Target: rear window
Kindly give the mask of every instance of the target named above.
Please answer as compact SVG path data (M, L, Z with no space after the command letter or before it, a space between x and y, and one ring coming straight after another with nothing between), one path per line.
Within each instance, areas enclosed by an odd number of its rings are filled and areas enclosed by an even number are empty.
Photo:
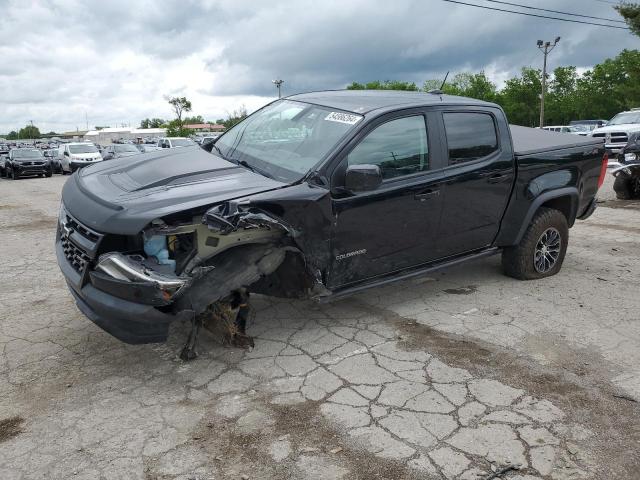
M470 112L458 112L454 113L444 113L443 115L449 155L449 165L455 165L483 158L498 150L498 140L494 120L490 114Z
M70 153L74 154L91 153L98 153L98 151L96 147L92 144L81 144L77 145L69 145L69 149Z

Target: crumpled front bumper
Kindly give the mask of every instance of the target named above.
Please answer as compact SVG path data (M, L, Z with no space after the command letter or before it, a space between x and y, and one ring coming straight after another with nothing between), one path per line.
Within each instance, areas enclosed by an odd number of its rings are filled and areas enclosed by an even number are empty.
M73 228L72 222L78 222L61 207L61 218L71 219L71 222L59 221L55 247L58 264L65 278L78 307L84 315L101 328L120 340L131 344L158 343L166 341L170 323L177 317L168 307L166 313L157 308L168 305L170 301L159 296L149 284L125 285L123 281L93 270L87 265L72 264L68 258L70 247L75 253L81 250L88 256L93 255L92 250L97 248L97 242L92 244L78 232L78 227Z

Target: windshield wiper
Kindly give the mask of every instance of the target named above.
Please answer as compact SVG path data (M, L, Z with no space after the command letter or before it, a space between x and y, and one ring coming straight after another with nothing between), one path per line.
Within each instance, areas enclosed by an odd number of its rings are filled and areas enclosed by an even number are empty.
M214 148L223 159L228 160L222 153L220 149L215 143L216 142L212 142L211 146Z

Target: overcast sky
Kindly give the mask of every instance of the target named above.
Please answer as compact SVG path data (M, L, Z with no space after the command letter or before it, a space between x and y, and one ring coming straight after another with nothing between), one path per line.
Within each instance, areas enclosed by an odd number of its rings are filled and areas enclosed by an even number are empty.
M343 88L352 81L395 79L415 81L420 86L425 79L441 78L448 69L453 72L485 70L498 84L525 66L541 67L542 56L536 47L536 39L563 38L550 57L550 67L573 65L586 69L626 48L640 48L640 39L625 31L540 19L484 10L433 0L377 0L163 1L110 0L90 1L0 0L0 132L21 128L31 119L42 131L86 129L85 112L91 129L94 125L116 126L127 122L136 127L144 117L172 117L165 99L166 95L183 95L193 101L193 112L213 121L244 104L250 111L270 101L277 94L271 79L284 78L283 94L320 89ZM618 18L609 0L510 0L515 3L596 16ZM470 3L502 7L483 0L465 0Z

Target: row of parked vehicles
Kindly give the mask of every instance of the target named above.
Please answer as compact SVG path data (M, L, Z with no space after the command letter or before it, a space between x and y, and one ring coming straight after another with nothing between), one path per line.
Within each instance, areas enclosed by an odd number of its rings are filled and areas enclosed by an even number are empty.
M28 176L51 177L55 172L63 175L70 174L80 168L105 160L110 160L135 155L165 148L176 148L195 145L193 141L187 138L179 137L166 137L158 140L157 144L112 144L105 147L88 142L74 142L61 144L55 148L42 149L36 146L22 146L14 148L4 147L0 152L0 176L7 178L17 179Z

